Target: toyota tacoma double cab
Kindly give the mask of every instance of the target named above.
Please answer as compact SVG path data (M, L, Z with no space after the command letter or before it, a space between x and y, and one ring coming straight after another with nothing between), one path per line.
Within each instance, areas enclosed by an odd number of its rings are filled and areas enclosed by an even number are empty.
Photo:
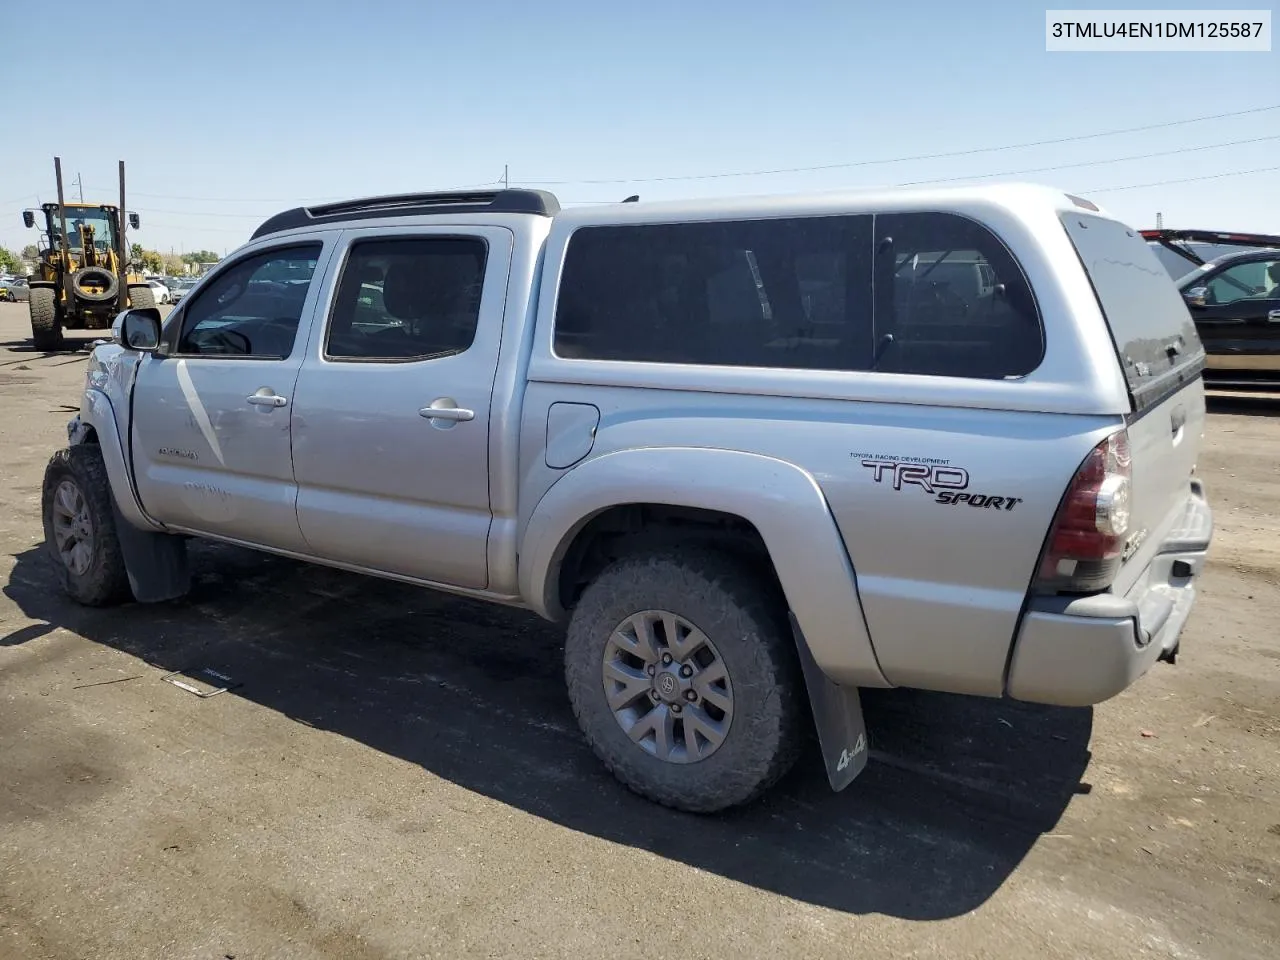
M1107 700L1177 652L1211 537L1212 517L1196 467L1205 417L1202 347L1186 306L1140 235L1090 202L1035 185L1005 186L561 208L540 191L399 195L280 212L199 282L162 324L156 309L127 310L90 359L80 412L44 475L43 510L48 547L67 593L85 605L172 600L187 591L189 538L214 540L528 609L567 626L564 669L572 708L594 752L626 786L659 803L702 813L748 802L781 778L815 730L832 788L843 789L867 764L868 744L859 689L904 687L1080 706Z

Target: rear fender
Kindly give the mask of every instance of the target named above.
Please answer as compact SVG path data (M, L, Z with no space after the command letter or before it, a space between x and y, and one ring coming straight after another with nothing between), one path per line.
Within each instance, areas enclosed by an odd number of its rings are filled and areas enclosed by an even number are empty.
M763 539L799 631L822 674L841 686L887 687L867 631L851 562L819 485L809 473L791 463L756 454L708 448L640 448L605 454L569 470L539 501L525 529L519 559L520 594L533 609L546 618L560 621L566 615L559 598L559 569L574 538L593 517L610 507L647 503L714 510L737 515L753 524Z

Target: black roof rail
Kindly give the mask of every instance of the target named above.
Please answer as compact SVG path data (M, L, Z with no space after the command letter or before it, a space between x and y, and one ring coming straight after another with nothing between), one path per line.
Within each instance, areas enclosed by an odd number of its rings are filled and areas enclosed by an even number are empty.
M1213 231L1193 229L1159 229L1139 231L1144 239L1160 241L1175 241L1230 245L1267 247L1280 246L1280 236L1255 234L1230 231Z
M516 189L485 191L402 194L349 200L292 209L274 215L257 228L251 239L300 227L356 219L369 219L418 215L437 215L461 213L514 213L551 217L560 211L560 205L554 194L539 190Z
M1280 236L1192 229L1147 229L1139 231L1140 235L1149 242L1157 242L1171 251L1199 266L1207 262L1199 254L1189 248L1176 245L1183 243L1213 244L1242 247L1256 247L1265 249L1280 248Z

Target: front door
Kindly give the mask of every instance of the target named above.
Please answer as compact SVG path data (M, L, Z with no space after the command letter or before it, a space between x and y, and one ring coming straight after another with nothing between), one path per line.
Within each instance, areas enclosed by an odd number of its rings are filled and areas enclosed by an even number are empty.
M294 390L316 301L316 290L334 236L260 248L222 266L189 297L165 326L163 355L143 357L138 370L132 426L133 456L140 500L149 514L166 524L196 532L291 551L305 550L295 513L295 489L290 448L290 419Z
M490 525L489 444L490 399L497 366L512 245L511 232L501 228L400 228L348 230L343 237L349 244L326 322L315 329L298 382L293 410L293 460L298 487L297 514L302 533L314 556L415 579L479 589L488 585L487 544Z
M1207 352L1207 366L1221 376L1248 371L1256 375L1280 376L1280 256L1231 265L1205 282L1205 307L1192 307L1192 314Z

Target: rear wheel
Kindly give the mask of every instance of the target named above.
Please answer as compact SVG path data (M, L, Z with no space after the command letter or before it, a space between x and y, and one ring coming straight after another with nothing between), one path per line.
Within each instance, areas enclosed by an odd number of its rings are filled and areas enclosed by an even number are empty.
M63 346L62 325L57 308L56 292L50 288L38 287L30 289L29 310L34 345L37 350L48 352L59 350Z
M81 444L60 451L52 457L46 469L42 493L42 508L46 543L62 586L66 593L79 603L90 606L103 606L130 598L130 587L116 528L109 482L100 448L92 444Z
M803 743L803 680L785 615L785 603L776 588L730 557L711 551L684 551L619 559L588 586L572 615L566 640L566 677L574 712L591 747L620 781L639 794L664 805L692 812L712 812L751 801L775 783L793 764Z
M128 290L129 299L131 308L154 308L157 306L154 292L149 286L143 285L129 285Z

